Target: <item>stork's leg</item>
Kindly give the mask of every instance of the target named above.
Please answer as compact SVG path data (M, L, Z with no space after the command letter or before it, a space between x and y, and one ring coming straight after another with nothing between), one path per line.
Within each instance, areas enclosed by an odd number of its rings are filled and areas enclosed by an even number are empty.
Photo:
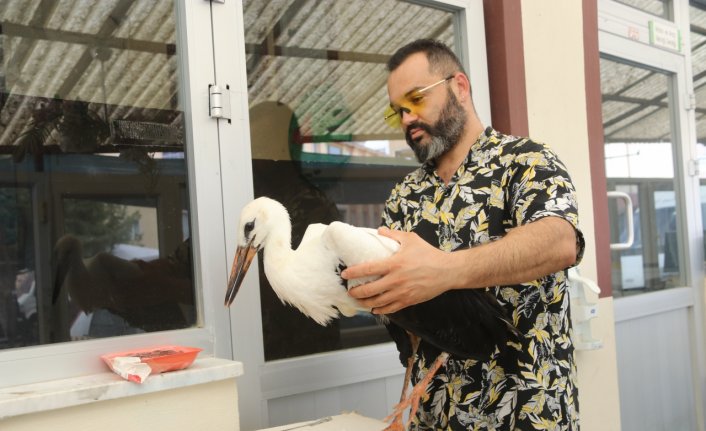
M412 419L416 414L419 407L421 398L426 391L426 389L440 367L445 364L449 356L447 352L442 352L437 358L431 368L427 372L423 380L422 380L415 385L409 398L411 406L409 417L406 425L409 425Z
M411 373L416 355L421 339L417 336L411 333L408 333L412 347L412 353L408 359L408 363L406 369L402 391L400 399L400 402L403 402L406 398L407 389L409 385L411 378Z
M392 430L396 431L407 429L397 421L401 421L403 413L407 407L411 406L409 415L406 426L410 426L409 425L416 414L422 397L425 393L427 387L440 367L445 364L448 358L449 354L443 351L436 359L425 375L425 377L414 386L409 397L399 403L395 408L392 414L384 420L394 417L395 421L385 430Z
M400 400L398 404L395 408L392 414L385 418L384 421L394 419L384 431L404 431L404 417L403 419L404 408L398 409L397 407L407 399L407 391L411 378L411 374L418 347L421 339L414 334L408 333L412 347L412 353L408 359Z

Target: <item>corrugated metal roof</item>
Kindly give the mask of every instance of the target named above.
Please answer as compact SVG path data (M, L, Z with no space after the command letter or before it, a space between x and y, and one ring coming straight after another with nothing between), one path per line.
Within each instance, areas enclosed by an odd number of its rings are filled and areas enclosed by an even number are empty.
M79 111L97 122L118 119L160 123L183 129L179 103L177 30L173 0L145 1L121 0L0 1L2 64L0 68L0 88L3 92L0 113L0 145L13 145L34 116L38 106L49 106L48 101L55 98L84 102ZM433 37L452 45L454 40L453 13L398 0L383 0L372 3L364 0L244 0L244 9L247 74L250 107L269 100L285 103L294 110L305 136L350 136L352 140L400 137L381 121L381 113L387 102L385 61L399 46L417 37ZM660 72L626 67L617 62L601 61L607 142L628 138L645 141L667 139L666 130L656 122L669 118L660 112L666 108L667 94ZM706 127L699 121L706 113L706 17L703 11L692 7L692 42L699 136L706 139ZM44 145L60 143L54 131ZM645 2L644 7L655 7L664 2L656 0Z
M34 0L30 1L7 1L0 3L1 43L3 56L1 89L5 93L0 114L0 145L13 145L27 128L53 112L36 111L60 111L65 115L77 115L76 121L102 121L106 128L111 120L122 119L173 124L180 128L182 121L178 111L177 83L176 30L173 1L166 0L145 2L129 0L62 0L50 2ZM43 144L50 145L60 141L55 129ZM83 102L66 105L49 102L56 99ZM101 144L116 143L104 139Z
M603 98L603 114L604 134L606 142L669 142L671 138L668 95L669 84L667 74L603 58L601 62L601 82Z
M245 0L244 4L245 34L250 105L254 106L265 101L275 101L289 105L299 120L303 135L354 135L357 140L376 138L399 138L399 134L387 127L382 120L382 113L387 103L385 61L396 49L414 39L422 37L436 38L453 45L453 16L450 12L394 0L381 0L372 5L369 1L303 0L274 1L266 7L258 0Z
M171 124L183 129L179 103L177 30L173 0L145 1L121 0L1 1L0 8L2 63L0 88L5 94L0 112L0 145L15 145L33 117L50 116L68 107L48 102L57 99L83 102L72 106L94 121L108 124L120 119ZM244 11L250 106L269 100L288 104L298 116L304 136L355 136L355 140L376 137L399 137L399 133L387 128L381 119L382 111L387 102L385 61L396 48L416 37L432 37L453 43L452 13L395 0L370 1L302 0L245 0ZM45 141L44 146L61 143L55 130ZM43 105L53 112L35 114ZM106 139L102 144L117 143Z

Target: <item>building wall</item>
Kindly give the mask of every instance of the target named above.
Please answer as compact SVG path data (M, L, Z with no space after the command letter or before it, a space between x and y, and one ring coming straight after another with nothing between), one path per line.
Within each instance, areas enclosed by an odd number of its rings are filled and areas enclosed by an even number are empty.
M56 431L71 430L133 431L180 430L239 430L239 419L235 378L202 384L143 395L90 403L78 406L23 415L0 420L0 428L4 431L33 431L45 429Z
M547 0L543 1L523 0L522 5L522 17L529 133L534 139L548 143L558 154L569 170L578 192L580 225L586 241L586 252L579 268L582 275L594 280L599 278L597 269L591 173L590 169L584 64L584 42L582 0ZM620 419L615 340L615 331L612 295L599 299L599 315L592 323L593 336L603 342L602 349L577 351L577 366L579 370L580 408L582 431L607 431L620 429Z

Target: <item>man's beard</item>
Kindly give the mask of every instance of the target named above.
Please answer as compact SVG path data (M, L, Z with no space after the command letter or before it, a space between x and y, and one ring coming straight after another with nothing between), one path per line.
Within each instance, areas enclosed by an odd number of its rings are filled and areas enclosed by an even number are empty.
M448 91L448 100L441 112L438 121L433 125L417 122L409 124L405 133L405 137L408 144L414 152L417 159L420 163L424 163L428 161L434 160L446 153L457 144L463 133L466 123L466 113L465 109L458 101L452 91ZM425 144L420 142L423 136L414 141L411 137L410 130L415 128L423 129L431 138L429 142Z

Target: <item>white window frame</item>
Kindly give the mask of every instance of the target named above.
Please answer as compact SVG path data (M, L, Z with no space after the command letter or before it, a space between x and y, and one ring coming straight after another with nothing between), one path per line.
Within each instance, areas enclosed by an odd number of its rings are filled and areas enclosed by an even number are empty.
M245 374L238 379L240 420L243 429L257 429L268 425L268 400L276 398L403 374L394 342L266 362L264 356L258 277L258 269L250 269L237 298L231 307L231 316L233 340L233 357L244 364ZM247 80L245 64L243 10L242 1L237 0L214 6L214 25L216 73L222 83L230 83L232 106L237 108L237 116L233 116L232 124L218 125L223 144L221 148L222 163L221 168L226 191L223 200L228 260L234 257L236 245L236 226L240 209L253 198L253 187L249 127ZM475 108L484 124L491 124L483 7L483 0L416 1L412 3L456 12L454 23L458 36L455 42L472 83Z
M205 1L177 0L176 5L178 32L177 49L180 63L180 95L183 99L181 105L185 111L186 151L190 205L195 287L199 319L195 328L53 344L4 350L0 351L0 388L82 376L109 371L99 357L104 353L165 344L175 344L203 348L200 357L216 356L231 359L230 329L229 316L222 304L228 269L224 254L225 249L219 165L219 142L217 121L208 117L208 84L214 82L215 77L212 42L210 3ZM49 256L49 251L41 249L42 257ZM41 208L35 197L34 208Z
M688 101L694 92L691 64L690 43L689 0L672 0L673 21L664 19L611 0L598 0L599 47L601 52L625 60L660 69L673 75L672 89L674 95L672 117L673 134L677 140L675 177L678 183L675 192L681 207L679 223L683 226L680 233L682 238L680 256L684 256L686 279L685 286L615 300L615 322L622 321L667 309L688 307L691 333L687 334L693 347L691 361L694 380L694 396L696 423L703 424L706 410L706 355L704 351L706 344L704 306L705 302L704 281L703 229L701 215L700 176L689 174L689 166L698 160L694 111ZM650 46L648 24L651 20L666 26L677 26L681 32L682 48L681 53Z

